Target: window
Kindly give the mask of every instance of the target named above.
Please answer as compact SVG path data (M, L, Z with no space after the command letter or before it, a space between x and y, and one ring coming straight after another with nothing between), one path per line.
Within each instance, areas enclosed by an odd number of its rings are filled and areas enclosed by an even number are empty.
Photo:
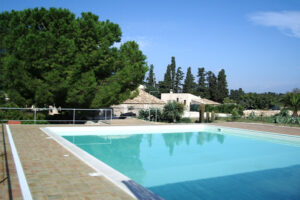
M184 105L186 105L186 100L184 100Z
M177 102L179 102L179 98L177 98Z

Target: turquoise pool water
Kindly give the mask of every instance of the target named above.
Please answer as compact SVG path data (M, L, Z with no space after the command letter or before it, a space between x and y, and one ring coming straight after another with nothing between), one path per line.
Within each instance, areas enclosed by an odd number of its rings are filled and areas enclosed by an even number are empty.
M93 135L81 136L62 136L66 139L79 147L150 190L168 200L179 199L236 199L240 200L247 199L300 199L300 147L284 144L280 144L268 141L211 132L186 132L180 133L149 134L102 136Z

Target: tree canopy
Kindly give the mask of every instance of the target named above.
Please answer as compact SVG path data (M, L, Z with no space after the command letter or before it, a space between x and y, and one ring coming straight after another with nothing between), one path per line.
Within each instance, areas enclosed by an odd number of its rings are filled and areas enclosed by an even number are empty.
M194 81L195 79L191 71L191 67L188 67L187 71L186 76L183 87L183 92L186 93L190 93L194 94L196 90L195 91L196 85L196 83Z
M228 86L226 78L225 70L223 69L221 69L218 74L217 81L217 99L215 99L219 102L223 102L224 98L228 97Z
M174 86L175 84L174 91L176 93L180 93L182 90L182 81L184 77L184 74L182 70L181 71L181 67L178 67L176 72Z
M218 94L217 85L217 79L215 75L212 71L208 71L207 73L208 91L208 98L214 101L217 101L217 92Z
M198 75L197 73L198 81L197 93L200 97L204 98L208 96L207 94L208 90L206 82L206 76L205 69L203 66L202 68L198 68Z
M136 42L131 41L123 43L118 49L114 44L121 41L121 31L120 26L109 21L99 21L99 17L89 12L77 17L67 9L45 8L36 8L21 11L1 12L0 17L0 85L3 91L8 94L9 98L19 106L33 105L42 106L55 104L58 106L96 108L120 103L131 96L131 91L135 90L142 82L147 71L146 58L140 50Z

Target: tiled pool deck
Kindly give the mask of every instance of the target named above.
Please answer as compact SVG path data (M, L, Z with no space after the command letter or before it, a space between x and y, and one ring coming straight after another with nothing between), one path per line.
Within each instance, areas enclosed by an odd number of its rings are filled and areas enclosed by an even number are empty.
M10 127L14 140L26 177L33 199L105 199L109 200L114 199L134 199L102 176L91 176L88 174L96 172L78 159L76 157L53 140L48 138L48 136L40 130L40 126L16 125L11 125ZM13 188L14 199L22 199L22 197L19 189ZM17 181L16 177L16 173L13 173L13 185Z
M89 174L95 171L88 166L56 142L48 137L45 133L40 130L41 126L21 125L11 125L10 127L15 144L29 185L33 198L34 199L99 199L107 200L114 199L134 199L102 176L90 176ZM216 125L238 128L243 128L262 131L282 133L285 134L300 135L300 128L281 127L268 125L240 123L217 123ZM22 199L15 168L10 151L9 145L6 146L9 154L9 163L13 193L14 199ZM8 199L7 188L7 181L1 184L1 194L0 199ZM4 168L4 158L2 155L0 165L0 178L5 177ZM142 122L137 121L129 124L131 125L146 125ZM114 123L114 125L125 125L121 123ZM1 141L1 154L3 147ZM7 135L6 142L8 144Z

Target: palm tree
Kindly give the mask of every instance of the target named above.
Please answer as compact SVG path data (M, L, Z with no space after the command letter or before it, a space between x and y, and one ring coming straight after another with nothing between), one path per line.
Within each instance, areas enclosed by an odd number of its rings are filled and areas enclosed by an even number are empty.
M294 92L290 92L286 93L287 94L283 97L282 101L284 104L284 106L293 111L293 112L292 116L294 117L298 117L298 111L300 108L300 93L295 91Z
M164 106L163 113L164 119L170 122L175 122L180 120L182 115L183 115L184 109L184 108L183 104L179 103L175 102L177 101L171 101L173 102L169 102Z

